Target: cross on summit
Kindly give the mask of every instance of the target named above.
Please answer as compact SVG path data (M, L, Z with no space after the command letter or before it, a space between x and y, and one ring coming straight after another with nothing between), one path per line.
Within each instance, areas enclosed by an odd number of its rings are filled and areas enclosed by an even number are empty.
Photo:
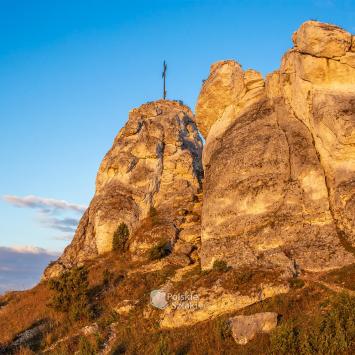
M166 79L167 65L165 60L164 59L163 66L163 70L162 74L163 82L163 98L165 101L167 92L166 89Z

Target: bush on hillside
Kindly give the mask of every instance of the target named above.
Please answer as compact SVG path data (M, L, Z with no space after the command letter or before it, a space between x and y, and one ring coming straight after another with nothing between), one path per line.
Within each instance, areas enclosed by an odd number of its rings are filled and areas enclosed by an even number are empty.
M158 260L163 258L167 256L171 253L171 244L165 240L161 240L160 242L151 248L149 252L149 256L150 260Z
M220 272L226 272L230 269L229 268L227 264L224 260L215 260L213 264L213 270Z
M129 231L128 227L125 223L121 223L118 227L116 231L113 236L113 249L114 251L123 252L127 250L128 246Z
M75 267L70 270L63 273L59 278L49 280L49 288L55 292L49 305L51 307L57 311L67 313L72 320L78 320L84 318L90 318L92 314L88 293L88 270L84 267Z
M330 354L350 353L353 349L355 345L355 298L345 293L334 296L330 301L327 311L316 319L312 320L310 325L306 327L302 324L302 328L296 326L291 323L286 323L277 328L271 336L271 352L278 355L285 354L302 354L306 355L317 354L332 355Z
M156 208L152 206L153 207L150 207L149 213L149 217L150 217L153 224L158 224L159 222L158 212Z

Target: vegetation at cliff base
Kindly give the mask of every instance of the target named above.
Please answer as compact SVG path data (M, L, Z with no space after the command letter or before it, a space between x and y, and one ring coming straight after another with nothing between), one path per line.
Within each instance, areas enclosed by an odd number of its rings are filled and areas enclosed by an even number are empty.
M171 244L168 242L164 240L161 240L161 241L152 247L149 251L149 256L150 260L158 260L163 258L167 256L171 253Z
M318 317L314 318L308 326L301 324L298 325L291 321L286 322L276 329L271 336L271 346L272 354L302 354L306 355L317 354L342 354L351 353L355 345L355 298L350 296L346 292L333 297L328 303L323 305L324 310Z
M49 306L57 311L67 313L72 321L78 320L84 318L90 318L92 314L89 300L88 291L89 284L88 281L88 270L84 267L76 267L63 273L60 277L49 281L49 288L55 292L49 304Z
M227 264L224 260L215 260L213 264L213 270L220 272L226 272L230 269L229 268Z

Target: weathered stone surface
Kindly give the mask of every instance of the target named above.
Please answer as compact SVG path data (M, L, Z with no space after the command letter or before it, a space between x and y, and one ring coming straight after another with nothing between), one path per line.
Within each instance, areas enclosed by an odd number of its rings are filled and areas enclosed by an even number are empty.
M224 107L218 111L212 110L206 113L209 129L203 154L203 163L205 170L204 193L202 216L202 244L200 256L202 268L211 268L215 260L224 260L233 266L256 264L268 264L280 266L292 273L295 265L306 270L319 271L343 266L354 261L353 255L345 250L340 241L340 229L350 241L353 237L355 212L354 193L355 166L354 155L354 87L355 77L353 67L336 60L306 55L305 51L317 50L317 55L324 55L325 50L334 50L336 54L330 57L342 55L349 49L346 32L334 28L334 33L325 34L324 31L332 31L332 27L318 25L315 35L306 23L296 35L297 47L284 55L280 70L268 75L266 83L233 96L233 86L219 89L219 95L237 98L227 106L225 98L218 103L215 96L210 106L207 88L217 82L218 72L205 82L199 98L206 110L210 107ZM314 44L325 35L325 48ZM197 123L200 127L204 117L197 114ZM244 84L250 72L243 75ZM340 43L345 51L340 53Z
M347 52L345 55L340 58L340 63L349 65L350 66L353 68L355 68L355 53L351 52Z
M293 34L293 41L297 50L300 52L316 56L330 58L341 56L350 49L352 40L351 38L351 34L337 26L316 21L307 21L301 25L299 29Z
M112 147L103 160L97 175L95 196L80 222L73 241L56 264L47 269L45 277L57 275L64 267L76 264L112 249L112 238L119 224L123 222L128 225L132 242L130 252L139 254L153 245L163 237L173 239L180 224L179 212L191 203L192 207L195 195L199 193L203 171L201 165L202 143L194 123L192 114L189 108L175 101L163 100L146 104L130 112L128 121L116 137ZM136 240L135 233L153 205L164 222L148 231L145 240Z
M354 245L355 242L355 142L355 69L353 65L353 53L335 53L341 58L328 59L329 55L319 52L319 58L313 56L300 53L298 47L284 55L280 70L280 89L289 109L295 116L300 121L307 127L311 134L325 175L329 197L330 209L337 226ZM339 30L329 28L329 39L339 35ZM348 43L340 40L336 43ZM345 49L349 49L346 44Z
M190 286L199 296L199 305L191 309L187 303L176 307L170 305L161 311L161 328L171 328L192 325L244 307L289 290L284 280L303 271L322 271L337 268L355 262L355 258L344 245L344 240L354 240L355 193L354 122L354 75L353 58L347 33L332 26L308 22L294 35L295 47L284 55L280 69L268 75L264 81L260 73L251 69L244 72L236 61L223 61L212 65L209 78L205 81L196 106L196 122L206 139L202 158L202 144L189 109L176 102L163 101L147 104L131 112L128 122L116 138L113 146L103 161L98 174L96 193L78 228L74 241L57 263L47 270L46 277L56 276L62 269L111 250L113 234L120 222L125 222L130 228L129 251L133 259L139 261L139 268L126 274L155 272L167 266L178 270L159 288L180 290L193 264L201 262L202 269L210 269L217 259L235 268L225 273L243 270L269 270L273 277L258 284L257 289L229 289L221 278L205 283ZM235 340L243 344L259 331L268 330L276 323L274 314L269 322L258 316L240 333L241 319L235 321ZM151 249L163 240L169 243L171 254L161 260L147 260ZM205 176L201 197L202 159ZM122 314L134 309L123 303ZM150 213L152 205L156 210L156 216Z
M277 325L277 320L278 316L277 313L271 312L266 312L262 313L258 313L251 315L247 316L241 315L236 316L230 319L232 335L236 343L241 345L245 345L251 340L259 333L268 333L274 329Z
M230 60L226 60L211 65L210 74L208 78L204 83L196 107L196 121L199 129L203 136L206 137L210 128L217 118L221 116L225 108L235 102L245 89L244 80L243 78L244 74L242 68L236 61Z
M212 319L222 314L239 310L255 303L260 302L260 298L258 294L243 295L238 293L233 293L224 289L216 284L214 287L206 289L202 287L193 293L199 297L194 301L186 300L188 301L179 302L178 305L168 305L161 316L160 326L163 328L176 328L184 326L188 326L207 320ZM274 296L278 294L287 293L289 289L287 285L264 285L262 288L263 300Z

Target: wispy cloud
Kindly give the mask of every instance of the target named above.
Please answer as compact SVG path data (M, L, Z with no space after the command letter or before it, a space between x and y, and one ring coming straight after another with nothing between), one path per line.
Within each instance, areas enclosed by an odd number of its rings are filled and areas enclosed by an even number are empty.
M69 211L73 211L83 213L87 206L76 204L70 203L64 200L60 200L48 198L44 198L32 195L22 197L11 195L6 195L2 197L5 201L17 207L24 208L31 208L39 210L46 213L55 210Z
M0 247L0 294L1 294L9 290L17 290L29 288L35 285L39 281L44 269L50 261L55 260L59 255L58 253L49 251L45 249L37 247L21 245L22 246Z
M85 210L87 206L72 203L62 200L40 197L32 195L22 197L11 195L3 195L3 200L12 205L19 208L26 208L35 210L37 212L36 219L43 227L49 228L64 233L66 233L61 240L71 240L67 233L74 233L79 222L80 216Z
M61 235L53 236L52 239L62 241L71 241L73 237L73 234L65 234Z
M58 256L58 252L55 252L49 251L43 248L33 246L23 245L13 245L15 246L7 247L0 247L0 253L4 252L22 254L29 254L38 255L42 254Z
M45 227L68 233L69 232L75 232L75 230L79 222L79 218L59 218L53 217L46 215L41 214L38 219L41 224Z

